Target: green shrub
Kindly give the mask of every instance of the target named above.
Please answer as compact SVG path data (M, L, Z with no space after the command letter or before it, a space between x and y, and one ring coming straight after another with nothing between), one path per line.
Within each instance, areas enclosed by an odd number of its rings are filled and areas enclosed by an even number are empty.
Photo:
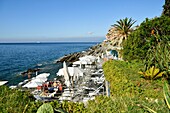
M137 64L131 65L130 63L122 61L113 61L111 60L107 62L103 65L104 72L106 79L106 80L110 82L111 94L112 95L121 95L132 96L137 95L134 93L140 93L136 91L140 90L141 89L137 89L135 88L139 88L134 86L136 85L132 82L134 79L133 74L134 75L138 75L135 79L139 79L140 78L139 74L137 73L140 68L140 65L135 65Z
M153 34L155 34L161 36L169 36L170 34L170 18L165 16L160 16L162 17L158 17L148 20L150 19L147 19L143 22L141 24L135 31L130 34L123 44L123 56L124 60L126 60L130 61L135 59L140 60L141 60L145 59L148 49L153 45L149 42L154 42Z
M168 77L169 74L170 76L170 50L169 52L170 48L170 36L162 36L156 35L153 37L152 38L157 41L155 41L151 42L153 41L149 42L153 44L152 45L149 49L147 53L146 57L144 61L145 65L145 69L143 70L147 70L153 66L160 69L160 71L164 72L164 74Z
M55 100L51 102L50 103L54 109L58 109L61 108L61 103L58 102L60 101Z
M31 93L26 91L22 91L19 89L11 89L6 86L0 86L0 113L33 113L33 112L35 113L40 105L43 103L41 102L35 102L35 100L31 94L29 94Z
M69 113L87 113L85 107L83 103L77 103L64 101L64 102L61 103L62 109L68 112Z
M26 113L36 113L38 108L43 104L42 102L38 101L39 102L31 101L29 104L29 105L26 110Z

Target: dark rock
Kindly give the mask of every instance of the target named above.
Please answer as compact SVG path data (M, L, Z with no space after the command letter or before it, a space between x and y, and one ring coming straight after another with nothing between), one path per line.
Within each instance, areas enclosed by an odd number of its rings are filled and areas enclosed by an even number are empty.
M21 75L24 75L29 73L30 72L34 73L38 71L40 71L40 69L38 68L36 69L29 69L26 71L21 73Z
M84 56L87 55L94 55L94 56L100 53L101 51L102 53L101 47L102 49L102 45L101 44L97 44L97 45L90 47L88 50L81 52L74 53L66 55L65 56L58 59L57 62L57 63L60 62L65 62L63 61L67 62L71 62L71 63L79 60L79 58Z

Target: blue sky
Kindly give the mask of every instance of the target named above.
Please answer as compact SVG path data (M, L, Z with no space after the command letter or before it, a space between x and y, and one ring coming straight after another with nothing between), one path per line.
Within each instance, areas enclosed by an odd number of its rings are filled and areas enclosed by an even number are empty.
M160 16L163 9L164 0L0 0L0 42L18 42L51 41L73 41L71 42L78 41L101 41L104 39L107 32L110 27L110 25L114 24L117 20L122 19L126 17L130 18L131 17L136 20L137 20L136 24L139 24L147 18L152 18L156 16Z

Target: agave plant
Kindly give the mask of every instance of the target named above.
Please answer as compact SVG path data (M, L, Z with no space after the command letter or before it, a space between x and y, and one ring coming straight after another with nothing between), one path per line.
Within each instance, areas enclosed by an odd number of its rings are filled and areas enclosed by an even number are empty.
M149 69L145 71L147 72L141 72L141 71L138 73L143 75L145 79L150 79L151 80L159 78L163 76L164 72L160 72L159 68L157 68L153 66Z
M163 73L164 71L164 75L166 75L168 77L170 74L170 50L169 52L170 48L170 36L162 36L156 35L153 37L151 37L157 41L153 42L149 42L154 44L151 44L151 46L147 53L146 59L144 60L145 68L144 70L148 70L150 67L154 65L154 66L159 68Z

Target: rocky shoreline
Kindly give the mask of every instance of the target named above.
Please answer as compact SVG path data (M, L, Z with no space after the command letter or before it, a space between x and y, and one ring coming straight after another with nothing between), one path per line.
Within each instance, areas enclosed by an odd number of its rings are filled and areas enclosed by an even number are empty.
M97 56L101 56L104 51L105 53L105 49L103 47L103 42L100 43L95 45L84 51L72 53L66 55L61 57L54 62L57 63L63 63L64 61L67 62L67 65L70 66L72 65L72 63L79 60L79 58L87 55ZM26 71L22 72L21 71L21 75L25 75L31 73L29 72L34 73L36 73L34 72L41 70L38 68L35 68L31 69L27 69Z
M51 74L49 73L42 73L31 79L30 80L32 81L21 82L17 85L25 90L39 87L39 90L36 89L30 92L32 93L37 100L45 101L49 101L58 100L61 102L67 100L65 101L81 102L85 103L89 100L94 100L96 95L104 95L106 94L105 89L105 83L104 85L105 78L103 72L102 65L103 61L100 57L98 61L98 56L102 56L102 53L106 52L102 45L104 44L100 43L91 47L85 51L74 53L69 54L62 57L57 60L56 63L63 63L63 68L57 72L61 74L57 74L57 80L62 84L63 90L61 89L60 95L58 95L59 93L55 90L54 89L55 87L50 85L50 86L44 84L49 84L49 82L54 82L55 84L56 78L54 78L54 81L47 81L47 77ZM80 61L79 57L85 57L89 56L90 54L94 59L91 58L91 65L90 63L84 64L84 68L80 67L72 67L72 63L76 61ZM46 82L42 82L42 77L39 76L46 76L44 80ZM11 88L15 88L18 86L11 86ZM74 68L74 74L71 74L71 73ZM39 84L41 80L42 84ZM67 66L65 65L67 61ZM49 88L54 90L49 90ZM70 67L66 67L68 66L70 66ZM62 74L60 73L63 72Z
M101 56L101 54L105 51L102 46L102 43L95 45L89 48L88 50L74 53L69 54L62 57L57 60L56 63L67 61L66 62L72 63L79 60L79 58L84 56L87 55L97 56Z

